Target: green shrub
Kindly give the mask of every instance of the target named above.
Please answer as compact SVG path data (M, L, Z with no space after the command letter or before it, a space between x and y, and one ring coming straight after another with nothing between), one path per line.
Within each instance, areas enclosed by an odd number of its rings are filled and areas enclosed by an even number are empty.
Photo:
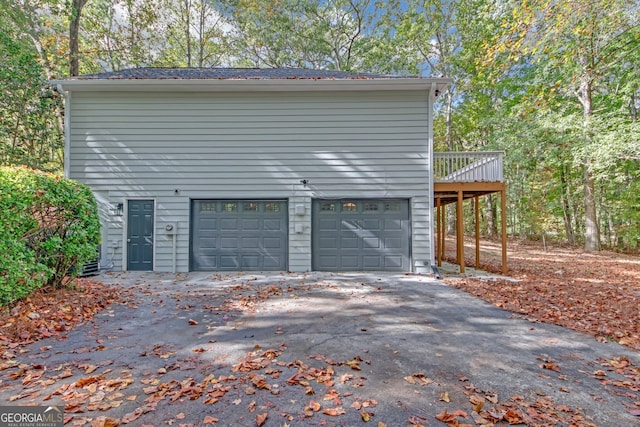
M6 306L28 295L36 289L43 287L52 289L65 286L78 269L77 267L97 257L97 247L100 241L100 225L96 201L88 187L72 180L24 167L0 167L0 306Z

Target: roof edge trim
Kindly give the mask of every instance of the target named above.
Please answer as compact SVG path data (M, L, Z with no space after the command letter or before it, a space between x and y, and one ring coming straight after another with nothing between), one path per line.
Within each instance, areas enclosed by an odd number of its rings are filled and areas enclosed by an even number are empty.
M338 90L364 91L371 90L429 90L434 82L441 91L454 82L449 78L401 78L385 79L378 79L137 79L125 80L121 79L107 80L51 80L50 84L61 88L65 91L85 91L89 92L112 91L121 91L144 92L152 91L165 92L191 91L226 92L259 92L282 91L315 91Z

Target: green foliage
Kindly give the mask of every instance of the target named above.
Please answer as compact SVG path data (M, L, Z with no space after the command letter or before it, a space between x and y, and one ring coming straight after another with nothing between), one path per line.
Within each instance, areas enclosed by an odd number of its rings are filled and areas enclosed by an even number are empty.
M58 288L68 283L79 266L95 258L100 238L100 225L96 203L93 195L87 187L74 181L24 167L0 167L0 250L3 255L0 259L0 306L5 306L28 295L37 288Z
M60 170L62 166L62 138L58 115L61 104L60 97L47 86L43 70L32 50L23 44L15 40L6 32L0 31L0 86L2 90L0 98L0 165L22 164L45 170Z

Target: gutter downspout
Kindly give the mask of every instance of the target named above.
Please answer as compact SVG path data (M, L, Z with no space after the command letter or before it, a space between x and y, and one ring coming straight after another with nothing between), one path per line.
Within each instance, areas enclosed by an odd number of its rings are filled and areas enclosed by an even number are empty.
M176 233L177 235L177 229L172 236L172 273L176 274L177 270L177 258L176 254L177 244L176 239L177 241Z
M428 187L430 216L429 223L429 249L430 253L428 262L430 263L431 270L436 278L436 279L440 279L440 275L435 260L435 241L436 237L434 234L434 176L433 172L434 158L434 142L433 131L434 101L438 93L437 84L433 81L429 90L428 105L429 112L428 119L428 157L429 179Z

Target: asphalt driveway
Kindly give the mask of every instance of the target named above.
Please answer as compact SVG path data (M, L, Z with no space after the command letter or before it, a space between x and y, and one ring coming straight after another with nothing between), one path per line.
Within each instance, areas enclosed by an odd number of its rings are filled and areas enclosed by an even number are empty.
M591 337L551 325L532 322L492 306L429 277L412 275L307 273L246 274L191 273L187 274L121 273L100 275L97 280L121 285L129 303L118 304L97 315L92 322L76 327L64 340L44 340L16 351L15 362L4 362L0 374L0 399L7 405L64 405L67 425L80 425L185 426L273 426L442 425L440 419L455 425L523 425L640 426L638 376L624 376L640 367L640 355L615 343L599 343Z

